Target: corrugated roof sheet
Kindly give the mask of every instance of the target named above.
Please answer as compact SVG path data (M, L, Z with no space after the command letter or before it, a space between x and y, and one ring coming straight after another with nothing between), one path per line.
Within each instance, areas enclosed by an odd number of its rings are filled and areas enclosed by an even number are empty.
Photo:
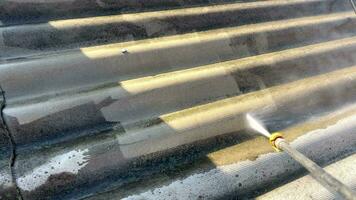
M145 0L129 1L89 0L59 1L51 2L34 0L30 1L3 1L0 5L0 85L2 89L1 103L2 109L0 176L0 196L4 198L45 199L118 198L135 195L148 188L159 188L161 184L200 172L252 158L271 151L259 136L251 134L244 122L245 113L251 113L263 120L270 130L285 130L292 140L308 132L301 128L296 135L287 131L293 127L305 127L311 120L322 119L330 113L349 113L352 109L344 106L354 104L356 99L356 17L349 0L275 0L265 1ZM345 133L349 139L347 145L332 144L339 149L328 153L317 161L321 163L328 163L356 151L355 134ZM261 181L249 189L240 190L238 183L227 190L211 194L207 199L216 198L236 192L241 197L251 196L265 184ZM287 171L267 178L275 187L287 177L300 172L300 168L292 167ZM326 120L320 127L336 124L333 120ZM143 184L150 179L160 183ZM347 117L339 114L338 121ZM172 178L169 173L181 174ZM250 165L251 172L257 169Z

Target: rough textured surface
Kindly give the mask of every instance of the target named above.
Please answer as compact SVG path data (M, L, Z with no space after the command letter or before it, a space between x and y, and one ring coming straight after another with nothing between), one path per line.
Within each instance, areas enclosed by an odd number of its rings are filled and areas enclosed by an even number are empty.
M256 199L262 200L275 199L321 199L325 200L328 199L343 199L337 196L336 196L328 191L324 188L318 183L309 175L298 179L279 188L265 194ZM356 153L344 159L330 165L325 168L325 170L340 180L343 180L344 183L354 190L356 190L356 184L355 179L356 175L355 171L356 159Z
M268 145L262 138L252 134L244 122L246 112L250 113L263 120L271 131L285 129L291 140L319 127L330 126L353 115L353 108L344 106L356 103L356 16L348 0L285 0L253 1L157 0L121 1L59 0L51 2L39 0L6 0L0 2L0 85L4 93L1 113L3 124L0 140L2 149L0 163L10 181L0 184L2 198L15 198L3 196L17 195L25 199L44 199L121 198L143 194L159 198L159 193L144 193L174 182L177 178L184 180L219 169L243 166L244 173L254 175L256 166L271 165L261 158L246 165L237 163L270 152ZM250 180L250 185L237 182L219 192L208 189L220 184L221 178L197 191L211 191L209 198L222 197L248 197L255 192L260 192L267 182L273 180L272 189L282 183L283 177L293 178L301 172L300 168L287 163L285 170L277 167L273 175L261 174ZM350 133L340 131L338 142L332 144L335 149L319 157L320 151L311 149L306 153L322 163L328 163L343 157L353 150L354 138ZM331 138L315 136L315 141L322 149ZM319 125L308 125L310 119L320 119ZM288 161L273 154L271 158L283 163ZM331 120L328 113L345 113ZM227 184L234 181L234 177L224 176ZM19 194L13 193L15 185L11 180L15 180ZM348 138L346 145L341 141ZM185 187L178 182L174 185ZM323 134L317 131L314 135Z
M1 118L0 123L0 199L15 199L17 195L16 187L14 182L13 179L11 167L13 155L13 148L9 134L4 123ZM4 100L3 96L3 92L0 87L0 109L2 109L5 103Z
M52 1L34 0L26 1L28 0L5 0L1 2L0 15L3 24L16 24L22 22L35 22L48 20L48 18L64 18L81 17L94 15L113 14L113 13L118 14L122 12L136 12L150 10L164 9L175 8L185 6L203 5L209 3L213 4L216 3L224 3L229 2L229 0L129 0L56 0Z

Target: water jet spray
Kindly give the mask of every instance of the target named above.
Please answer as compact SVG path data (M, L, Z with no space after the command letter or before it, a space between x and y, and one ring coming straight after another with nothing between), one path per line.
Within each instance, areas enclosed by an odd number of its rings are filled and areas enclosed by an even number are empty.
M248 123L251 128L257 132L268 138L270 143L274 149L278 152L282 151L288 154L292 158L299 163L310 172L311 176L327 189L334 194L338 195L347 200L356 200L356 194L348 187L328 173L314 162L298 151L290 146L288 142L284 139L283 134L279 132L271 133L256 119L249 114L247 114L246 117Z

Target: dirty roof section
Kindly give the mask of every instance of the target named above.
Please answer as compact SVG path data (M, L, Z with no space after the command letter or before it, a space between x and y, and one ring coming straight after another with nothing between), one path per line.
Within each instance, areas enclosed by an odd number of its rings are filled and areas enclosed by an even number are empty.
M274 153L266 140L249 130L245 122L245 114L250 113L262 121L272 131L282 130L293 145L321 165L339 166L346 171L350 168L356 149L356 15L350 0L267 0L263 1L211 0L59 0L53 1L31 0L5 0L0 2L0 84L1 88L0 159L0 199L121 199L184 199L253 198L266 199L276 197L283 198L287 189L310 181L301 167L281 153ZM347 184L356 185L356 178L348 177ZM313 191L300 189L308 198ZM335 198L327 193L317 193L326 198Z

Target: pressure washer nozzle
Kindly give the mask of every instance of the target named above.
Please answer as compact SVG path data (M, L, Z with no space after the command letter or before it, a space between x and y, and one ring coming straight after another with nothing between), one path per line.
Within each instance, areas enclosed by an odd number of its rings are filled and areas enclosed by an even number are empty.
M281 134L283 133L277 132L274 133L270 135L272 136L269 137L269 141L275 151L279 152L282 151L282 150L278 148L276 144L276 140L279 138L280 139L284 139L283 135Z

